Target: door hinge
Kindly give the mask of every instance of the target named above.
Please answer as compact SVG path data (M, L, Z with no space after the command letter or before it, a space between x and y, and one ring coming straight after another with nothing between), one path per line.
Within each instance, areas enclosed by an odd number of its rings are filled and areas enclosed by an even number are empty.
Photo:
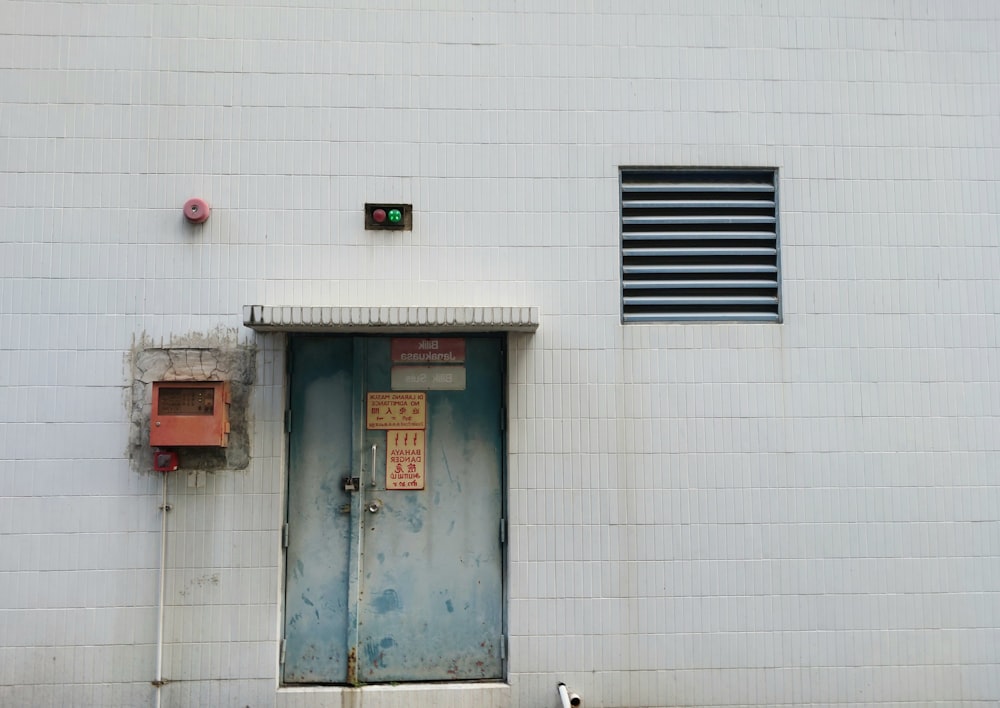
M282 525L282 547L287 549L289 545L289 525L287 522Z
M507 538L507 533L506 520L502 517L500 520L499 534L500 544L502 545L506 544Z
M506 431L507 416L506 412L506 408L502 407L500 410L500 428L501 432Z
M499 651L501 660L506 660L507 656L507 643L505 635L500 635L499 642Z
M286 659L286 639L282 638L280 642L279 649L279 664L284 666Z
M292 429L292 413L291 409L286 409L284 419L286 433L290 433Z

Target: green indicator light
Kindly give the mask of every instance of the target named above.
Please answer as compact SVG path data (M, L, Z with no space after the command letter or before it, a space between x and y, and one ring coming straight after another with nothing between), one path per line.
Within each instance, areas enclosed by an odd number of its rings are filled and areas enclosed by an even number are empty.
M393 208L388 210L387 214L389 223L397 224L402 221L402 211L398 209Z

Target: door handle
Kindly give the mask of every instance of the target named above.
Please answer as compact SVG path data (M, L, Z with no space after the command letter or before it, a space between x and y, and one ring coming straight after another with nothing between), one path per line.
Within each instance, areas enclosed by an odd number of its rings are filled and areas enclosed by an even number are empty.
M382 504L381 500L376 499L371 501L367 506L367 510L371 513L377 513L380 509Z
M372 444L372 453L371 476L371 487L374 488L376 487L376 470L377 444Z

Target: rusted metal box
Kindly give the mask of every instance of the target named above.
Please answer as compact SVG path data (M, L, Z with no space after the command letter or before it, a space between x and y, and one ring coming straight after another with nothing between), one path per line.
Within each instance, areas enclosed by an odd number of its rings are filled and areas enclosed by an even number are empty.
M153 383L150 444L159 447L200 446L227 447L230 429L229 418L230 390L228 382L207 381L203 382L184 382L162 381Z

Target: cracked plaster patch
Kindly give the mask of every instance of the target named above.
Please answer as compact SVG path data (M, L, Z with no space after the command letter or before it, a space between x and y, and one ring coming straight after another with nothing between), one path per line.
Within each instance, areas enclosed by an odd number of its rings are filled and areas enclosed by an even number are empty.
M231 391L229 444L226 448L203 447L177 447L181 470L215 471L247 468L250 458L250 432L249 401L254 381L256 349L252 346L223 343L209 347L187 346L165 347L148 347L144 342L133 348L131 355L131 370L132 374L129 457L134 470L149 472L152 468L152 447L148 444L151 413L152 383L156 381L229 381Z

